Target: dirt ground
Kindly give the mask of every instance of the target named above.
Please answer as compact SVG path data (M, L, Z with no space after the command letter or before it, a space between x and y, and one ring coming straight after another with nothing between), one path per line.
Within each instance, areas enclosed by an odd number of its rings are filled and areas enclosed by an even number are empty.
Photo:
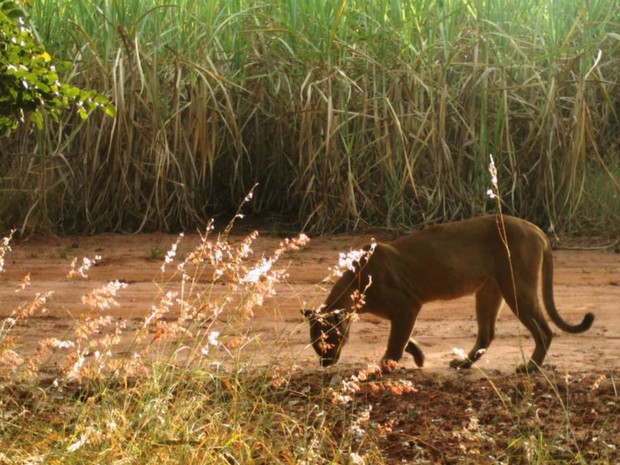
M80 297L114 279L129 284L117 297L119 306L106 311L116 319L127 321L127 327L138 325L161 294L162 280L160 269L164 255L177 236L163 234L107 235L68 237L39 237L15 242L6 258L5 271L0 277L0 318L7 317L21 304L39 293L54 292L44 314L37 314L22 323L18 353L25 354L36 350L39 339L53 337L62 339L71 329L84 307ZM586 395L597 380L608 382L606 395L594 401L579 401L588 414L600 407L598 422L605 420L610 452L604 453L597 449L588 458L593 462L618 456L615 447L620 447L618 383L620 376L620 255L611 250L558 250L554 251L555 273L555 300L561 315L570 322L580 322L585 312L593 312L596 318L592 329L578 336L557 331L546 361L559 380L587 380L582 390L575 382L575 395ZM364 245L370 236L337 235L313 238L305 249L283 255L278 265L288 270L289 278L277 286L277 295L259 308L247 325L253 330L257 364L273 357L291 357L301 373L318 374L322 377L345 376L379 360L385 348L389 324L372 316L363 316L353 326L350 340L337 367L321 371L315 354L308 344L308 332L299 309L318 307L329 289L319 282L328 275L328 268L337 264L339 253ZM464 373L447 368L455 347L469 351L476 333L472 296L452 301L428 304L422 309L414 334L426 354L426 366L419 370L409 358L403 360L401 369L390 377L401 377L421 386L431 409L454 404L454 399L466 390L474 390L459 397L467 409L481 401L476 392L493 390L487 383L489 379L509 388L521 382L512 372L522 360L522 351L528 357L533 347L530 337L507 308L503 309L497 324L496 339L474 369ZM441 449L439 430L446 430L441 422L425 427L437 430L432 438L423 439L420 433L396 433L392 424L385 446L406 463L463 463ZM407 408L403 402L389 403L368 384L358 394L385 406L386 412L376 405L373 416L382 417ZM103 257L88 273L88 279L67 279L71 258L91 257ZM260 236L253 245L254 257L270 254L278 245L280 238ZM178 258L194 248L201 238L197 235L185 235L179 246ZM450 417L467 434L468 415L461 417L445 409L440 418ZM16 292L27 273L32 284L22 291Z
M119 306L103 312L129 321L142 319L161 293L162 281L160 270L164 254L176 240L176 236L161 234L99 235L90 237L34 238L14 243L5 265L6 270L0 277L0 317L9 316L19 305L37 293L54 292L45 315L36 315L25 323L23 350L42 337L61 337L63 329L69 328L85 308L81 296L114 280L129 284L118 295ZM592 330L578 335L569 335L557 330L546 361L560 372L617 369L620 344L620 254L602 250L556 250L554 254L555 272L555 301L562 316L571 323L580 322L585 312L593 312L596 318ZM316 308L325 297L329 287L320 282L338 262L338 253L362 246L369 236L338 236L313 238L305 248L282 257L278 266L288 270L289 276L286 282L278 285L276 297L266 301L250 322L263 347L273 341L286 341L287 356L294 357L300 366L315 367L318 363L315 354L308 346L307 329L300 314L301 308ZM472 296L460 299L426 304L421 311L414 335L426 354L426 371L449 372L447 365L454 356L453 347L468 350L473 343L476 332ZM477 365L497 373L511 373L522 358L520 344L527 355L532 349L529 336L506 306L502 311L497 326L496 339ZM385 348L389 325L377 317L364 315L353 325L351 337L342 354L341 363L373 363L379 360ZM91 257L101 255L101 261L88 271L88 279L66 279L72 258ZM281 240L274 237L259 237L253 245L254 257L271 254ZM180 242L178 257L193 249L200 237L188 235ZM31 285L22 292L15 292L23 278L29 273ZM405 367L414 368L413 360L402 360Z

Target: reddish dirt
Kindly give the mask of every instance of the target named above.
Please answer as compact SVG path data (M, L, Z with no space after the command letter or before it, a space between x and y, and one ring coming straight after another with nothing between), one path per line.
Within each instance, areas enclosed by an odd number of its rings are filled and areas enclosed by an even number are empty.
M532 340L508 309L504 309L497 323L496 339L473 370L457 372L448 368L454 348L470 349L476 333L472 296L458 300L428 304L422 310L414 333L426 356L426 366L419 370L408 357L402 361L402 368L386 379L405 378L419 387L418 392L402 394L415 399L414 407L397 396L385 397L390 388L376 390L376 383L363 384L356 396L370 401L374 404L373 418L386 426L384 441L388 456L410 460L417 457L424 461L404 463L463 463L454 458L468 456L469 450L446 452L445 447L462 436L475 436L472 410L477 412L476 422L484 422L497 413L490 405L494 402L502 403L493 386L509 390L525 381L513 374L514 369L532 350ZM176 236L163 234L120 235L108 234L94 236L32 238L14 243L0 280L1 318L10 316L21 303L28 301L37 293L54 292L44 314L36 314L20 323L20 340L16 352L24 356L35 351L39 340L50 337L65 338L85 309L80 297L114 279L129 284L117 297L119 306L104 312L132 326L138 325L162 293L161 257L176 240ZM618 381L620 377L620 255L606 250L558 250L554 252L555 270L555 300L561 314L570 322L579 322L585 312L593 312L596 318L592 329L578 336L557 331L546 360L555 378L566 384L576 379L585 381L570 384L585 415L596 416L596 420L581 419L583 440L605 442L586 462L618 457L615 447L620 447ZM371 316L364 316L354 324L350 340L337 367L319 370L317 358L308 344L307 328L299 309L318 307L329 287L319 284L337 262L339 253L363 245L369 236L339 235L312 239L306 248L283 255L278 265L288 269L289 278L276 287L278 294L256 310L254 318L243 324L253 332L252 344L257 363L284 356L294 360L299 372L321 378L345 377L380 359L386 344L388 323ZM88 279L66 279L71 259L101 255L101 261L88 272ZM273 237L259 237L253 245L254 257L271 254L281 240ZM610 435L608 452L606 441L591 437L585 421L604 423ZM178 257L188 253L200 240L199 235L187 235L180 243ZM407 417L419 427L422 420L426 437L406 427ZM16 292L23 277L29 273L31 285L21 292ZM486 438L476 435L478 450L490 447ZM430 416L422 418L419 403L425 402ZM598 380L602 386L600 400L592 389ZM443 439L439 432L447 429L459 433ZM553 394L540 402L554 403L557 396ZM500 414L495 420L510 422ZM545 384L542 376L533 385ZM395 423L386 428L393 414Z

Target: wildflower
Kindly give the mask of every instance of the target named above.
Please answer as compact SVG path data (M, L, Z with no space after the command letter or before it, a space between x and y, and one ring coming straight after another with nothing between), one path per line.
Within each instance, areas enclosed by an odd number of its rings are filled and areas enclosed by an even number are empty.
M379 423L375 425L376 429L376 432L381 436L385 436L393 432L396 420L394 418L390 418L392 419L388 419L385 423Z
M488 169L491 176L491 180L492 188L487 190L487 196L492 199L494 199L497 197L498 187L498 183L497 170L494 161L493 156L489 154L490 160Z
M331 404L344 405L351 403L353 400L352 396L346 395L340 394L340 393L330 388L328 392Z
M15 231L16 230L11 230L7 236L3 238L0 244L0 272L4 272L5 259L5 255L11 251L10 242Z
M82 433L79 439L71 444L67 447L67 452L71 453L76 451L82 447L86 442L88 438L88 434L85 432L86 433Z
M353 465L365 465L365 461L364 457L355 452L351 452L349 457L350 459L350 463Z
M176 301L177 293L172 291L167 291L160 299L157 305L151 305L151 313L144 319L143 328L147 328L151 324L159 319L163 315L169 312L170 308L174 305L175 301Z
M365 294L367 289L372 283L372 276L368 274L369 283L365 290L362 292L356 289L351 295L352 304L351 307L352 311L355 312L362 310L365 304Z
M208 336L208 344L216 348L219 344L218 337L219 339L220 332L216 331L211 331Z
M86 355L89 355L88 351L82 354L82 351L78 350L75 356L75 360L69 369L66 377L70 380L75 380L79 378L79 374L86 360Z
M463 349L455 347L452 350L453 354L457 356L459 359L464 361L468 359L468 357L466 353Z
M70 266L70 270L66 277L70 280L78 275L87 280L88 276L88 272L91 267L96 265L102 259L101 255L96 255L92 260L86 257L83 257L81 266L76 270L77 258L74 258Z
M266 278L273 265L273 260L264 259L255 267L250 269L243 278L241 278L240 282L246 284L252 283L255 284L261 280Z
M592 391L598 390L600 388L600 384L606 380L608 378L607 377L604 373L603 375L599 375L595 380L591 386L590 389Z
M310 240L307 235L302 233L296 238L287 238L279 244L280 249L293 250L298 250L302 247L304 247L308 244Z
M170 249L168 250L164 259L164 263L161 265L160 270L163 274L165 271L166 265L170 264L173 262L177 252L178 246L180 242L184 237L184 233L180 233L175 243L172 244Z
M366 433L365 426L369 423L370 419L370 413L372 410L372 405L368 405L365 409L362 410L349 427L349 432L353 435L356 440L361 440Z
M19 288L14 291L17 293L23 290L31 284L30 275L30 273L28 273L21 280Z
M127 283L116 281L110 281L107 285L92 291L89 294L82 296L82 302L90 308L92 309L107 310L114 306L119 306L119 305L115 298L118 290L127 288L128 287Z
M280 243L272 258L262 258L258 264L246 272L245 276L240 279L240 283L245 284L256 284L260 282L270 282L279 281L279 279L285 277L285 273L280 271L272 272L273 266L285 251L296 250L306 245L310 240L305 234L300 234L297 238L286 239ZM249 244L244 244L240 250L244 253L237 256L243 259L248 254L244 251L249 250ZM255 235L251 236L252 240L256 238L259 233L255 232ZM268 295L273 295L270 291Z
M56 338L52 338L50 341L50 346L54 348L61 349L72 348L76 345L73 341L67 340L60 340Z
M363 250L353 250L347 253L339 253L339 259L338 266L343 269L347 269L355 272L355 264L361 260L365 253Z
M346 380L342 380L342 392L349 394L354 394L360 391L360 387L359 386L355 381L353 376L352 375L351 380L351 381Z
M335 268L330 268L330 276L326 279L329 280L341 277L346 269L355 273L358 269L357 265L360 264L363 259L368 259L374 251L377 244L373 239L368 250L362 249L356 250L352 250L347 253L340 253L339 256L338 264Z
M104 328L111 326L114 322L113 316L109 315L104 315L97 318L87 318L79 322L74 331L77 339L82 340L87 339L94 334L101 333Z
M34 314L38 311L41 313L45 313L48 310L45 306L48 300L50 299L54 292L50 291L44 294L37 293L32 301L24 304L21 304L19 308L19 313L16 315L20 318L26 318Z
M277 389L288 385L289 381L286 375L283 374L279 366L275 365L271 370L270 380L269 385L272 389ZM293 365L292 369L293 371L297 368Z
M491 182L494 187L497 187L498 184L497 171L494 161L493 156L489 154L490 160L489 167L489 171L492 177Z
M333 348L335 346L332 344L327 342L328 337L326 333L322 331L321 330L321 334L318 339L317 344L319 349L321 353L326 354L329 350Z
M218 331L211 331L208 335L207 340L207 344L203 347L200 350L201 354L205 356L209 354L209 351L211 347L215 347L219 346L220 342L219 341L220 332Z
M105 425L108 430L110 431L114 431L118 429L118 425L114 419L110 419L112 420L108 420Z

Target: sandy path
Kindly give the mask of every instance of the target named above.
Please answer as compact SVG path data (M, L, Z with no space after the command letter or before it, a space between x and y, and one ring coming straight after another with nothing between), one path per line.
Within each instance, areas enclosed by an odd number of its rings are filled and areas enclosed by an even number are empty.
M95 236L33 238L13 244L13 250L7 257L5 271L0 277L0 317L8 316L37 293L54 292L44 315L36 314L20 323L19 353L30 353L35 350L40 339L49 337L66 338L85 309L81 301L83 295L113 280L119 280L129 285L117 298L120 305L104 312L135 328L161 296L162 280L160 271L161 257L175 240L177 236L161 234L119 235L107 234ZM593 328L584 334L570 335L554 329L556 335L546 361L556 367L559 372L587 370L594 366L599 371L619 369L618 354L620 347L620 255L603 251L576 251L560 250L555 252L555 299L560 312L568 321L579 322L586 311L592 311L596 317ZM259 361L274 355L293 357L300 367L317 368L317 359L308 345L307 329L299 312L302 307L316 308L326 295L327 288L318 284L337 261L339 252L361 246L369 236L338 235L313 239L303 250L285 255L278 264L288 269L289 279L277 286L278 295L257 310L253 319L242 324L253 333ZM416 329L416 336L427 357L425 371L445 373L454 347L469 349L475 337L475 325L472 296L454 301L429 304L423 308ZM520 343L528 356L532 348L531 341L510 311L505 307L497 323L497 338L477 366L493 372L511 372L520 361ZM351 338L342 355L341 364L363 364L377 362L386 347L388 324L376 318L365 316L353 326ZM71 259L101 255L103 260L89 271L87 280L66 279ZM279 238L261 236L253 245L254 257L269 254L278 246ZM178 256L182 257L199 242L199 235L187 235L180 244ZM23 278L29 272L31 285L23 291L15 292ZM414 368L412 360L404 360L405 367ZM208 287L206 279L200 286Z

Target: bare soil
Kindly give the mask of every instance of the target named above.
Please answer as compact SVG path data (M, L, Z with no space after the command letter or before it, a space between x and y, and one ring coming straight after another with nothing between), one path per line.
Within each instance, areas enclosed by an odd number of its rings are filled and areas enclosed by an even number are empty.
M577 450L586 463L620 463L620 454L620 361L620 255L609 250L558 250L554 252L556 305L565 319L577 323L588 310L596 315L592 329L576 336L557 331L547 357L545 374L528 377L513 375L514 369L533 349L531 338L508 309L504 309L498 321L495 341L472 370L458 372L447 367L455 348L470 349L476 334L472 297L428 304L422 310L414 334L426 354L426 366L419 370L409 358L403 359L401 368L385 378L364 380L354 396L356 402L373 404L372 419L385 429L377 431L387 458L395 463L491 463L521 456L526 464L528 441L537 441L535 430L554 437L571 432L560 442L573 452ZM161 294L162 278L160 270L163 255L177 238L168 234L108 235L36 238L15 242L0 280L0 318L9 317L19 305L39 293L54 292L44 314L37 314L21 323L18 354L34 353L40 339L66 336L85 309L81 296L116 279L129 285L118 296L119 305L105 312L129 325L138 325ZM368 236L339 235L312 239L306 248L283 256L278 265L288 269L289 279L277 286L278 295L265 303L246 324L254 334L250 352L258 364L277 358L293 359L297 367L294 383L317 385L345 379L379 360L385 348L389 326L385 321L365 315L353 325L351 337L336 368L320 370L316 356L308 344L307 328L299 309L319 306L329 287L319 284L337 262L339 253L366 244ZM71 258L102 256L101 261L89 271L87 280L66 279ZM253 246L255 257L271 254L281 239L274 237L259 237ZM187 235L179 245L179 257L193 249L200 236ZM515 408L531 423L531 430L522 432L514 422ZM29 273L31 286L16 293L23 278ZM398 390L402 379L411 382L415 389ZM561 461L563 446L549 453ZM523 406L524 391L532 394Z

